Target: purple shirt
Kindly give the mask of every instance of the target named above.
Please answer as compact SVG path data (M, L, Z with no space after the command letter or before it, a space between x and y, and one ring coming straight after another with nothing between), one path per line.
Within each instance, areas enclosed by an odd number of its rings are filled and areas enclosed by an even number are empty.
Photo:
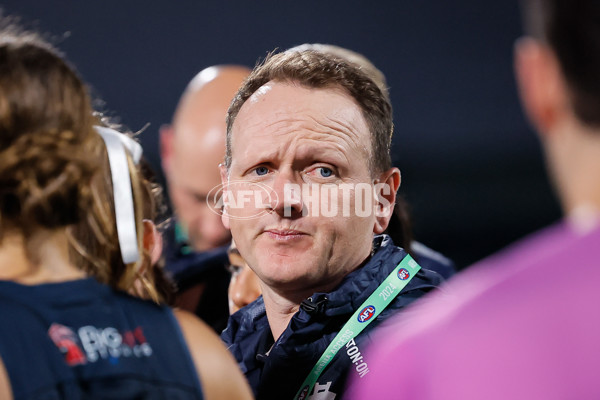
M439 292L421 302L379 331L378 338L365 357L371 371L364 378L353 380L349 389L353 399L388 398L413 399L600 399L600 228L581 236L564 223L549 228L468 270L451 281L445 288L445 293Z

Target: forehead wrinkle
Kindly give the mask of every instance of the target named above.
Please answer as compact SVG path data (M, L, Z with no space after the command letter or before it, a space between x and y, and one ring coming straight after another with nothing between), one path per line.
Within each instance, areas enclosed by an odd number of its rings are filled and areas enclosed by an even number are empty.
M301 133L301 131L308 131L320 135L320 140L326 140L334 136L350 144L354 143L359 145L361 140L358 129L351 124L345 124L341 121L331 117L323 116L321 117L309 115L302 115L302 118L291 116L271 122L265 125L262 130L274 127L274 131L264 134L268 135L277 134L286 134ZM260 125L260 120L253 125Z
M314 151L314 147L309 144L305 145L303 143L317 142L319 150L325 142L332 147L348 161L346 154L353 145L364 148L360 143L360 137L351 130L340 131L334 124L330 125L324 124L312 116L305 116L305 120L299 119L274 122L266 126L275 127L284 124L283 129L277 129L273 132L265 133L265 135L292 135L284 148L278 150L286 150L290 147L296 147L299 154L301 149L304 153ZM307 124L306 118L309 120Z
M358 147L366 150L365 145L361 143L360 127L355 126L352 122L347 124L343 122L342 123L343 119L338 119L331 117L326 117L325 121L318 123L326 128L328 134L334 134L338 137L350 144L353 143ZM369 154L367 149L366 154Z
M331 157L330 162L336 164L341 161L347 163L351 162L346 153L344 146L338 142L331 139L331 135L325 134L323 139L311 138L304 138L300 139L300 142L308 141L313 143L304 144L300 143L296 149L296 157L300 159L307 159L314 158L318 159L327 157ZM324 146L324 142L329 142Z
M351 124L346 124L335 118L326 116L323 122L311 116L310 117L315 123L315 127L314 132L320 136L317 140L331 142L344 157L350 163L345 151L355 146L356 148L361 149L367 159L370 155L370 141L366 144L362 143L361 137L358 129ZM341 143L337 142L335 138L342 140L346 144L346 149Z
M243 117L238 119L233 128L231 138L231 145L232 159L233 163L238 158L234 156L236 147L235 145L236 137L243 133L258 138L265 136L271 136L272 132L266 132L266 128L277 123L277 121L262 127L263 120L252 114L247 117ZM272 150L266 154L269 158L278 154L281 150L270 147L267 148L263 147L255 148L257 147L247 147L242 152L242 153L246 159L249 153L255 155L261 151L265 155L265 151Z
M254 148L248 148L244 150L244 156L252 155L263 160L283 159L287 156L303 158L310 158L311 156L324 157L327 152L333 153L334 159L348 164L352 162L348 157L349 149L355 147L361 150L368 157L368 149L361 143L360 135L346 125L334 120L324 124L314 117L304 116L304 119L291 119L275 121L259 128L253 137L280 135L290 135L290 140L281 143L275 148L270 147L258 149ZM295 148L294 154L288 153L289 148ZM267 127L274 128L267 131Z
M350 162L347 154L349 149L355 148L362 152L368 160L370 156L371 143L369 131L363 116L355 103L353 108L347 104L332 108L327 112L323 112L312 104L307 106L300 106L290 103L278 103L278 109L270 111L267 117L264 113L266 104L261 101L244 105L238 117L237 131L241 133L241 124L245 134L260 138L284 135L291 135L290 139L282 143L275 149L271 147L258 149L254 148L244 149L244 155L250 154L263 158L284 157L289 147L298 145L298 139L303 142L314 140L320 143L327 142L348 162ZM260 96L263 101L267 100L264 95ZM366 130L367 135L360 135ZM256 106L263 111L255 110ZM297 147L296 152L300 151Z
M257 163L268 162L280 159L285 155L289 147L293 145L294 140L277 144L277 146L270 145L268 146L248 146L242 150L242 155L241 160L252 160L252 165ZM252 133L252 138L268 137L272 137L274 132L268 132L264 129L258 129ZM237 161L239 157L233 157L233 162ZM246 168L251 165L245 165ZM232 151L233 149L235 146L232 146Z

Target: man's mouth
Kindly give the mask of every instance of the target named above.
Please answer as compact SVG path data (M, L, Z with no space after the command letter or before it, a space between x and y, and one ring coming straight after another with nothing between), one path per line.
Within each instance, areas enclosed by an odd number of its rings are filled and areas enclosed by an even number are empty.
M290 229L267 229L263 232L270 238L279 241L287 241L299 239L307 235L306 233L301 231Z

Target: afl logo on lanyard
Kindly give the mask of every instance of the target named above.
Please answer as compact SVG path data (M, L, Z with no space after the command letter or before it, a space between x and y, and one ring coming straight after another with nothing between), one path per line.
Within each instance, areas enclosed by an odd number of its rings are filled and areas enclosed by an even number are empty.
M375 307L371 305L368 305L361 310L357 318L359 323L363 323L369 320L374 316L375 312Z
M408 279L410 276L410 274L408 270L404 268L401 268L398 272L398 278L403 281Z

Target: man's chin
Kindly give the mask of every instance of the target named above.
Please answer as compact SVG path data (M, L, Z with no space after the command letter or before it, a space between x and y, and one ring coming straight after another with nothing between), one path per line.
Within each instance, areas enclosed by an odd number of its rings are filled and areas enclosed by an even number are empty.
M309 266L296 264L288 262L284 264L282 263L273 263L272 260L266 268L261 268L262 281L270 287L289 290L295 290L299 288L311 286L311 282L314 280L314 276L308 272L310 268Z

